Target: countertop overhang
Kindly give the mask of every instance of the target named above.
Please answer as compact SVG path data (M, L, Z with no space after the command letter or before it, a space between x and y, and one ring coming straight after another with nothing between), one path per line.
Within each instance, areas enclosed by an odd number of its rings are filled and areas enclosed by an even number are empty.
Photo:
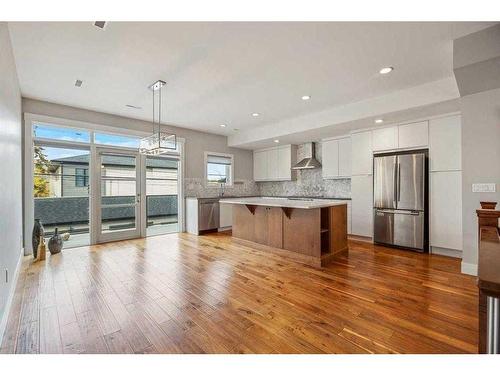
M252 197L250 198L224 198L219 200L219 203L258 206L279 207L303 209L311 209L335 206L346 205L346 202L336 202L326 199L317 199L307 200L280 198L266 198Z

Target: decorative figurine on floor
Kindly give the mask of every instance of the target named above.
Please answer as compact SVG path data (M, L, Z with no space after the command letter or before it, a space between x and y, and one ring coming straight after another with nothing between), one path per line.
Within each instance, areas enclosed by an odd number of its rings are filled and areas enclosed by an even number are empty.
M61 252L61 251L63 247L63 240L62 236L58 233L58 228L55 228L53 236L49 239L48 244L48 248L51 254L53 255Z
M40 237L44 235L44 229L40 219L35 219L32 235L32 243L33 255L36 260L37 258L37 253L40 242L39 242Z
M39 245L37 251L37 256L36 260L38 261L42 261L46 259L46 246L44 238L42 234L39 238Z

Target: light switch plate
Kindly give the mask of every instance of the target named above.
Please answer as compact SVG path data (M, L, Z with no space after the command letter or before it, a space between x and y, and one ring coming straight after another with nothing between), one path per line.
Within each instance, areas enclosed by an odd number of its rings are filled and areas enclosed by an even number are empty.
M496 184L494 183L475 183L477 184L472 184L472 192L476 193L495 192L496 192Z

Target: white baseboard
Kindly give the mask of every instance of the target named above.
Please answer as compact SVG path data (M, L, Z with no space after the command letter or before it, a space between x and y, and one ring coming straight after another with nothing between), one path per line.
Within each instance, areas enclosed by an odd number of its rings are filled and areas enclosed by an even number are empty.
M22 261L24 254L24 248L21 248L21 251L19 255L17 264L11 279L10 285L10 289L3 315L0 321L0 348L2 345L5 331L7 324L12 303L15 292L19 274Z
M477 264L467 263L463 261L462 260L461 267L461 271L463 274L474 275L472 276L477 276L477 272L478 268Z
M431 246L430 249L430 253L433 254L441 255L451 257L458 258L462 258L462 252L461 250L451 249L433 246Z

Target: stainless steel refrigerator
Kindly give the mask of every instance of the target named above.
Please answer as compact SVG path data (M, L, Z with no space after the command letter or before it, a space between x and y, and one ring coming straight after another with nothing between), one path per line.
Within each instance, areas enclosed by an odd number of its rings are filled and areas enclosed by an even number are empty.
M374 155L374 242L401 247L423 252L428 248L427 239L428 235L427 212L427 151L410 152Z

